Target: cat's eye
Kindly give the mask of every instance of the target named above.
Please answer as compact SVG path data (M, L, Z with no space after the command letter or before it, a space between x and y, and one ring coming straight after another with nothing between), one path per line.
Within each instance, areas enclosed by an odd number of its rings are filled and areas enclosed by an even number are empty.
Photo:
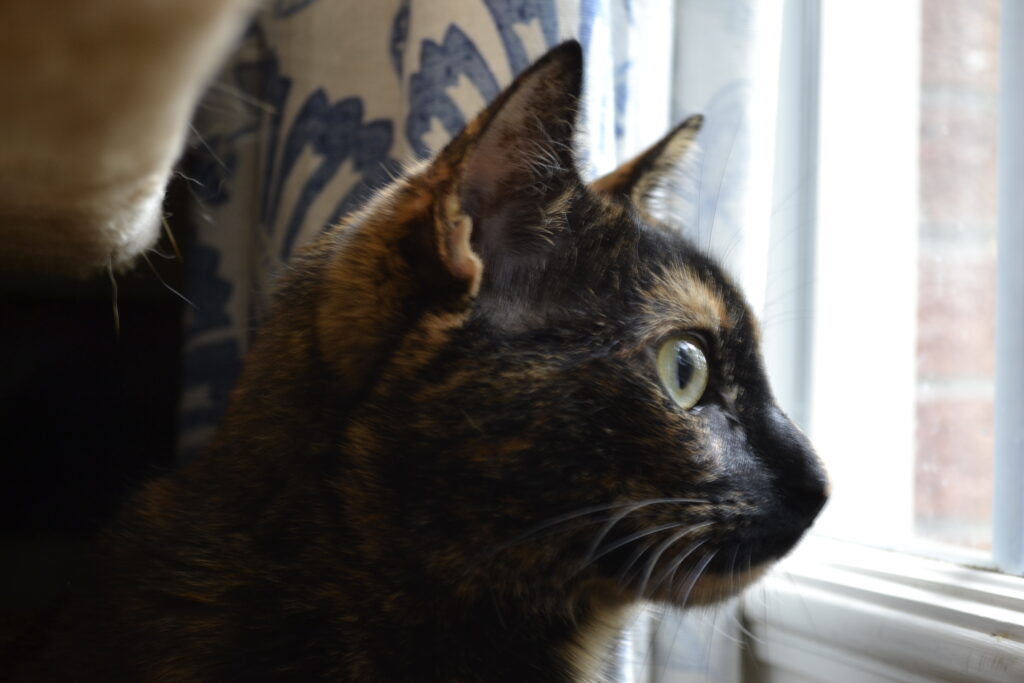
M692 408L700 401L708 385L709 375L707 359L696 340L689 337L682 336L671 338L664 342L659 349L657 357L658 372L663 384L670 395L681 408L688 410Z

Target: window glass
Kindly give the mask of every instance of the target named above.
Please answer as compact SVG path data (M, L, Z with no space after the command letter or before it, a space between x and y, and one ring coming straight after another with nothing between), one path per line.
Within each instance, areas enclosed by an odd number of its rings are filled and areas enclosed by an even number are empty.
M944 547L975 561L990 555L992 542L997 195L997 152L1000 14L998 0L923 0L919 3L885 3L886 22L878 23L878 3L867 7L857 3L822 3L818 108L814 230L809 282L813 295L809 328L807 411L798 410L833 477L834 496L817 529L828 535L901 549ZM865 50L864 35L871 35L871 50ZM766 337L779 331L766 324Z
M996 256L996 190L999 28L999 0L923 0L920 108L920 156L915 458L914 469L914 531L918 536L935 541L987 550L991 547Z

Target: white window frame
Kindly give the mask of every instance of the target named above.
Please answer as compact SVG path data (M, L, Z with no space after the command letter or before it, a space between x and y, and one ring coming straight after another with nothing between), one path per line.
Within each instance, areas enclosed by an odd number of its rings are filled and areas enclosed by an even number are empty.
M740 622L728 633L726 651L715 654L721 661L708 664L705 680L758 682L967 681L1024 681L1024 529L1024 3L1006 0L1001 5L998 240L994 529L992 558L964 554L939 560L814 535L730 610L738 613ZM837 81L826 51L835 47L836 36L852 33L878 69L885 41L907 41L888 22L902 12L903 31L916 29L920 8L919 2L895 3L880 0L787 0L785 9L775 181L776 215L774 219L767 298L792 311L820 313L821 272L811 279L823 236L814 229L822 220L845 221L853 225L871 216L848 206L846 216L827 203L839 150L831 148L833 127L856 122L840 109L821 111L821 87L842 89L850 107L886 107L883 88L908 75L897 66L869 82ZM797 421L814 427L815 374L830 360L823 355L811 315L796 315L787 328L766 336L766 355L778 397ZM673 671L672 660L652 628L651 649L631 680L657 682L690 679ZM886 168L896 204L918 201L915 170ZM902 487L911 486L912 442L900 442L895 475ZM865 497L864 506L882 519L897 512L876 491ZM854 25L857 13L873 13L875 25L868 33ZM916 126L905 111L892 113L895 126ZM905 268L914 245L896 245ZM905 347L915 332L912 327L898 330ZM906 310L917 303L901 291L900 305ZM903 148L903 159L917 163L917 155ZM910 411L913 396L899 395ZM885 471L881 460L870 467ZM871 150L842 150L853 155Z
M839 682L894 681L918 683L935 680L1018 683L1024 679L1024 578L843 542L813 538L805 549L745 596L744 619L748 633L743 680L749 682L820 681Z
M1002 0L1001 5L1000 92L998 172L999 176L996 341L996 364L994 555L997 566L1011 573L1024 574L1024 6L1015 0Z

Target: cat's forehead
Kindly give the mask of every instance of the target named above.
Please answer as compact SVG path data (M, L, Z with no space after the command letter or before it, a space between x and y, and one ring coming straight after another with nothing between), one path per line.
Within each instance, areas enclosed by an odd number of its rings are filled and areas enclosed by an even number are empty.
M727 303L718 289L692 269L678 266L663 269L653 275L649 285L641 292L641 322L645 336L663 336L681 329L701 330L717 334L725 332L732 328L733 322Z
M645 336L659 337L686 329L707 332L717 336L727 335L750 318L749 311L737 289L725 273L679 231L643 223L639 227L638 267L644 275L638 282L641 333Z

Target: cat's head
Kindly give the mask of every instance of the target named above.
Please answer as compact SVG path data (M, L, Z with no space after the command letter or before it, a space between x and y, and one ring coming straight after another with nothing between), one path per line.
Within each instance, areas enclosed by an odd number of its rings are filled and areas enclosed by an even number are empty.
M600 586L629 599L643 596L678 604L713 601L736 591L795 545L828 496L825 475L809 443L777 406L765 376L757 323L738 289L716 264L676 230L654 222L646 208L647 194L691 146L701 121L690 119L628 165L589 185L580 178L573 149L582 67L579 44L566 42L526 71L436 157L391 187L316 248L327 261L316 309L316 346L347 410L336 437L347 457L337 482L349 514L358 516L367 531L358 546L364 556L405 565L470 594L475 586L531 600Z

